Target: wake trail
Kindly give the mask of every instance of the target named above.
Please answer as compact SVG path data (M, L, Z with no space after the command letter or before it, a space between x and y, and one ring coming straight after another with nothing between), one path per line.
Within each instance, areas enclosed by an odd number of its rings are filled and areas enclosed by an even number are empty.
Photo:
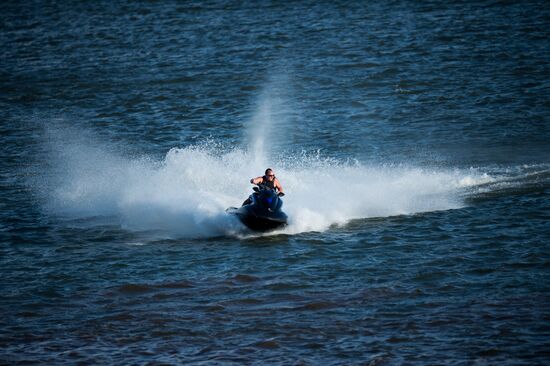
M258 162L256 154L239 148L227 149L209 141L201 145L171 149L161 161L145 158L128 158L115 153L95 142L63 138L63 144L54 147L52 169L40 183L46 196L47 209L54 214L77 218L100 216L117 216L124 229L135 231L156 230L172 237L202 238L224 235L241 235L246 232L238 220L224 211L227 207L240 205L252 191L249 179L261 174L267 165L274 168L286 191L283 208L289 217L289 224L282 232L292 234L308 231L323 231L335 224L344 224L352 219L388 216L457 208L465 205L463 190L492 182L492 177L476 169L429 169L405 165L364 165L358 162L345 162L322 157L317 154L295 154L279 160Z

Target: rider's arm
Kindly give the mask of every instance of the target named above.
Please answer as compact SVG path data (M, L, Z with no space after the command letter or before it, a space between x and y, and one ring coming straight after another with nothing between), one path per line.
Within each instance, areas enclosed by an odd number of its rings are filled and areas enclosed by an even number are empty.
M250 183L253 184L258 184L263 182L263 177L256 177L258 178L254 178L250 180Z
M284 193L283 189L278 179L276 177L274 183L274 184L276 188L277 188L280 193Z

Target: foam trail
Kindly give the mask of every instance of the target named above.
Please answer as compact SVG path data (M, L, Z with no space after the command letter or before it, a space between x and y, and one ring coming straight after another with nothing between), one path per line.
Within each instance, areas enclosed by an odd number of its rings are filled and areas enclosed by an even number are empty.
M70 142L70 136L61 136L52 166L59 169L50 172L50 179L42 183L49 202L48 208L55 213L75 218L99 216L116 216L124 228L134 231L155 230L172 237L209 237L223 235L240 235L245 232L241 224L232 216L225 214L225 208L238 205L252 192L248 179L256 174L253 167L257 156L247 151L236 149L230 150L221 148L213 143L170 150L162 161L139 158L126 158L93 140L80 139ZM492 181L487 175L469 170L428 170L415 167L385 166L367 166L357 163L349 164L316 156L298 155L273 164L285 188L284 209L291 221L284 231L290 234L314 230L321 231L333 224L342 224L352 219L394 215L455 208L463 205L460 190L466 187Z
M401 166L394 167L377 166L320 164L321 166L307 167L298 171L289 171L284 174L286 181L285 188L290 192L286 209L290 218L290 224L287 231L291 233L314 230L323 230L334 224L343 224L352 219L388 216L457 208L464 205L459 191L466 187L486 182L491 179L487 175L457 170L427 170L422 168Z

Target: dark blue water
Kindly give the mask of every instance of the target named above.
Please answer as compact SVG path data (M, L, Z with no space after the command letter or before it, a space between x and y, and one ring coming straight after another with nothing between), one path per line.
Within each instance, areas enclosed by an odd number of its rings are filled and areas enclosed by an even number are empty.
M346 2L45 2L5 2L0 18L0 157L0 312L0 364L267 364L284 365L509 364L542 365L550 363L550 9L546 2ZM273 167L285 190L284 209L290 218L288 228L265 235L250 233L224 209L241 203L252 190L248 179L262 174L266 167Z

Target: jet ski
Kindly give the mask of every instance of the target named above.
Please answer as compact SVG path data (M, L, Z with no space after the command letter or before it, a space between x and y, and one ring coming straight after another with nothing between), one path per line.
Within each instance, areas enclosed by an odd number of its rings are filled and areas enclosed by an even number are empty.
M250 229L255 231L259 231L263 232L273 230L287 225L287 215L281 209L283 202L280 198L285 193L277 193L275 190L260 184L258 187L253 187L254 192L246 202L240 208L230 207L225 211L238 217L240 221Z

